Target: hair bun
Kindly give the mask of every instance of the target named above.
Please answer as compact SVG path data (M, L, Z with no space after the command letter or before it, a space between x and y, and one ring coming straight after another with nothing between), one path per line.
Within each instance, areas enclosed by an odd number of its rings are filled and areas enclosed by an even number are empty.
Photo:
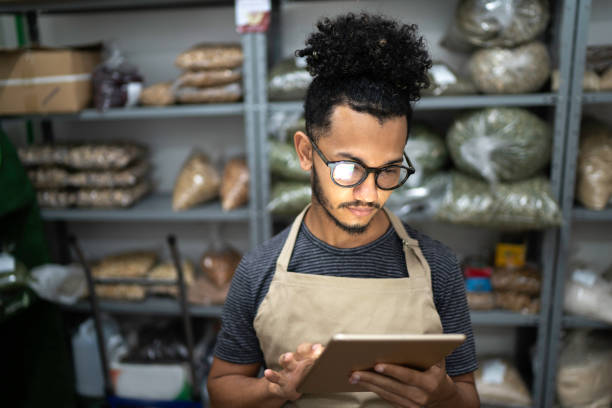
M330 79L348 77L365 77L390 84L406 95L411 101L418 100L421 90L430 84L426 73L432 63L422 37L418 35L417 26L402 24L382 16L363 13L359 15L350 13L333 19L323 18L316 25L318 30L311 34L306 42L306 48L296 51L297 56L306 57L307 68L311 75L323 79Z

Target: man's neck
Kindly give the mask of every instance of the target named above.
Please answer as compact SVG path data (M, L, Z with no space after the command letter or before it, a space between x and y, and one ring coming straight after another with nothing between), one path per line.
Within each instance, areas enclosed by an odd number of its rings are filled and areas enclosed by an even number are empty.
M381 236L388 230L390 223L383 209L378 210L367 229L363 233L357 234L353 234L346 231L340 227L331 219L324 209L316 200L312 200L312 204L305 216L304 221L309 230L315 237L332 246L339 248L352 248L362 246L374 241Z

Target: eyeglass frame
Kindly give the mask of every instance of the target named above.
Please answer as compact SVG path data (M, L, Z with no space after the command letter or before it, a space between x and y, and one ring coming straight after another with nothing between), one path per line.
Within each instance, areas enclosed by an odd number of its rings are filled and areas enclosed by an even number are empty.
M403 156L406 160L409 167L402 165L393 164L380 167L369 167L362 163L352 160L331 161L327 159L311 137L308 137L314 149L326 166L330 168L330 177L333 182L340 187L347 188L353 188L363 183L368 178L370 173L374 173L375 174L374 178L375 184L380 190L390 191L394 190L402 186L408 179L416 171L408 156L404 150L403 152ZM343 163L356 164L365 169L365 173L361 180L351 185L346 186L338 183L333 176L334 171L336 166ZM378 181L378 177L381 172L390 167L401 167L407 169L407 173L403 180L396 186L392 188L384 188L379 185Z

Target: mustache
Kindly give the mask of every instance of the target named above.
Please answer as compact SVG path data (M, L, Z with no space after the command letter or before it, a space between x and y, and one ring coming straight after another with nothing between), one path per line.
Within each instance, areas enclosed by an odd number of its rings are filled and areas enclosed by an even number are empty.
M360 201L356 201L348 202L340 204L337 209L352 207L371 207L376 209L380 209L381 205L377 203L371 202L366 202Z

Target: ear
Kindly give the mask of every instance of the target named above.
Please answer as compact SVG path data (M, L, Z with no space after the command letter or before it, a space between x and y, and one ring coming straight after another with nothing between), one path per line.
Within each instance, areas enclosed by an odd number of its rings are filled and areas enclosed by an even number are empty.
M301 168L305 171L310 171L313 164L312 159L312 155L313 151L311 142L309 137L304 133L300 131L297 131L294 136L294 143L295 147L300 163Z

